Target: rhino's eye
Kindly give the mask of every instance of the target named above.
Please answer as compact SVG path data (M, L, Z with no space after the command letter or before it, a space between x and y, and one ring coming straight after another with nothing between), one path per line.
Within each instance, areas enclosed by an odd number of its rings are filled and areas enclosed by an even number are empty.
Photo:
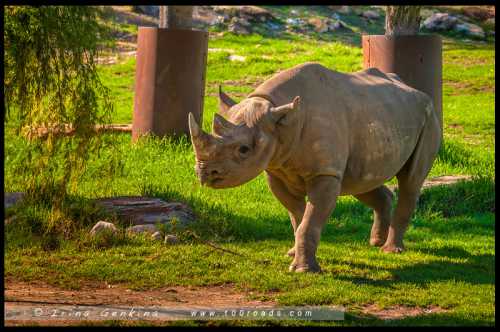
M248 153L250 150L250 148L248 146L244 145L243 145L239 147L239 153L244 154Z

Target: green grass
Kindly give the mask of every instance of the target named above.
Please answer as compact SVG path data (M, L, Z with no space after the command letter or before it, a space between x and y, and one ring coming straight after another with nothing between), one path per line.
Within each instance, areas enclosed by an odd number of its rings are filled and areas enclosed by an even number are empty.
M466 44L447 38L444 49L443 81L444 143L430 176L450 174L472 174L475 180L446 187L432 188L424 192L405 239L407 251L400 255L387 255L367 244L373 213L351 197L342 197L324 229L317 258L325 273L320 274L297 274L286 272L291 259L284 256L294 240L286 211L270 193L263 175L238 188L217 190L201 187L193 172L194 156L189 141L147 138L132 146L129 134L114 134L116 145L91 158L88 168L71 200L72 204L62 216L54 217L50 206L28 204L7 211L8 215L16 213L18 219L5 227L5 276L27 281L40 280L63 287L78 289L82 280L106 281L140 289L177 285L216 285L230 283L240 291L255 290L261 299L275 299L282 305L325 304L348 306L346 320L336 325L493 325L495 321L494 160L495 119L494 115L495 51L491 44ZM209 40L209 49L220 49L208 53L207 81L203 127L208 131L217 108L216 90L221 83L226 91L240 101L256 85L278 71L306 61L317 61L330 68L346 72L361 70L362 54L360 47L338 41L318 40L298 36L267 38L258 35L242 36L226 35ZM227 248L252 257L248 259L212 250L181 232L182 244L168 247L139 238L123 238L115 242L91 242L86 233L103 214L93 208L90 199L104 196L144 194L187 202L195 211L199 220L193 227L199 234ZM113 123L131 123L136 60L130 59L121 64L100 67L103 82L111 88L116 110ZM388 322L361 316L360 307L374 303L382 307L397 305L426 307L432 305L444 308L445 312ZM23 140L7 130L5 138L5 191L24 191L23 183L13 176L17 156L26 152ZM52 219L75 226L75 231L64 238L59 234L44 234L45 224ZM105 169L113 158L121 161L110 178ZM247 57L245 62L231 62L227 60L229 52Z

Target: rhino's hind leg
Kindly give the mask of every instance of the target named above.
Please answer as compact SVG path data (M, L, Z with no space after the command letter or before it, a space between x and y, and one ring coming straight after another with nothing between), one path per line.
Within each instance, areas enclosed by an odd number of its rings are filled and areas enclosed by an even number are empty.
M393 197L392 191L383 185L369 192L361 194L355 195L356 198L369 207L373 209L374 215L374 219L370 236L370 244L374 246L382 246L386 241L389 227L391 220L391 209Z
M294 235L303 217L306 205L305 196L301 197L293 194L289 192L284 183L278 178L274 176L267 172L267 178L269 186L274 195L275 195L284 207L288 210L294 234ZM295 246L293 246L287 253L288 256L293 257L295 256Z
M390 252L399 253L404 251L403 237L416 206L420 193L424 181L431 169L441 143L441 129L436 116L433 112L428 118L412 155L397 175L399 191L398 200L390 225L386 242L381 249L385 252Z

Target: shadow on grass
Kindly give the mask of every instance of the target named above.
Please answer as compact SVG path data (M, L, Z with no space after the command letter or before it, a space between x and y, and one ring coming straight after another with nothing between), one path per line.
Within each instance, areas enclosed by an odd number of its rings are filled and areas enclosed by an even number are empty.
M490 234L493 226L489 223L475 222L477 214L494 212L494 181L486 178L477 178L470 181L462 181L451 185L431 187L423 191L416 213L417 218L412 225L417 229L424 227L429 230L430 234L441 237L454 233L473 235L483 235ZM162 188L149 188L142 194L160 198L170 201L180 201L192 206L197 216L198 222L193 226L201 236L208 237L223 242L237 241L242 242L252 242L270 239L277 240L293 240L293 234L288 218L277 217L273 215L260 214L258 218L253 215L245 215L237 214L221 204L207 202L193 195L186 195L173 190ZM372 223L372 210L355 200L339 200L333 215L325 227L322 234L322 241L330 242L361 241L367 241ZM441 220L447 217L461 217L454 219ZM411 234L417 239L419 234Z
M348 281L360 285L367 285L380 286L386 288L394 288L400 283L406 283L411 282L420 286L424 286L437 281L447 281L464 282L472 284L495 284L495 275L494 270L495 260L495 256L490 254L480 255L474 255L464 252L462 258L466 261L462 263L451 262L445 260L435 261L431 261L427 263L420 263L406 266L401 268L387 269L392 275L392 279L375 279L342 275L336 275L337 279ZM360 263L350 263L354 268L373 269L372 265ZM435 255L434 250L429 250L428 254Z
M464 315L460 313L450 312L444 312L440 313L434 313L418 315L416 316L390 320L386 319L380 319L375 316L367 314L358 314L346 313L345 318L345 322L349 325L374 326L453 326L488 326L495 325L490 320L479 317L469 317L471 316L464 317Z

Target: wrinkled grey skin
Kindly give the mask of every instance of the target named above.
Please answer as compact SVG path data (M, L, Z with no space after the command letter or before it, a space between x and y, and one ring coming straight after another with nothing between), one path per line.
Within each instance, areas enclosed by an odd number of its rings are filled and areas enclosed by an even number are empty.
M277 74L262 84L242 102L236 103L220 90L220 114L214 115L213 134L203 133L190 113L189 120L191 137L196 157L196 172L202 184L215 188L226 188L240 185L258 176L262 171L266 171L270 189L289 212L295 236L295 246L287 253L294 258L289 270L300 272L321 270L315 258L322 228L334 209L338 195L352 195L375 211L369 244L381 247L384 252L403 252L403 236L415 207L423 183L430 170L439 148L442 135L438 118L434 112L431 100L427 95L406 85L394 74L385 74L374 68L350 74L336 72L314 63L306 63ZM399 197L395 211L391 214L392 192L383 184L395 175L398 179Z

